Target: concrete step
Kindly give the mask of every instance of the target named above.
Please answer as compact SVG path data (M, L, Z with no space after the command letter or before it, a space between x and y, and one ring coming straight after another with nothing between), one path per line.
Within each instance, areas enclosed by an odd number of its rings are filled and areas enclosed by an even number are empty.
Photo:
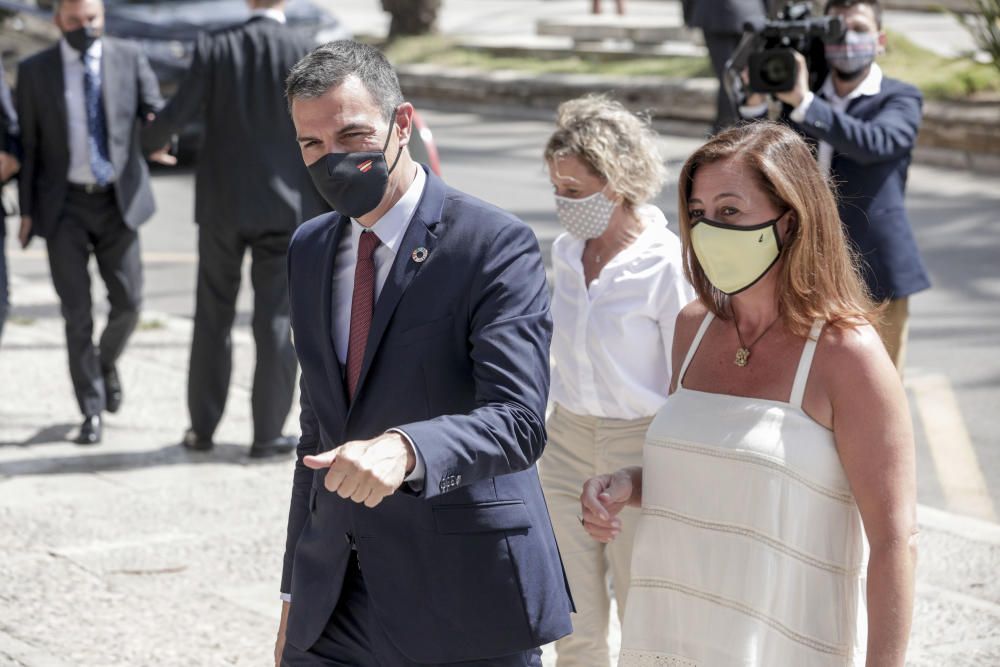
M600 42L607 40L614 40L630 42L637 46L653 46L669 41L701 43L701 31L688 29L679 20L668 18L617 16L603 15L581 15L555 19L539 19L536 24L536 33L541 36L568 37L578 44Z
M606 40L596 43L587 42L579 43L566 36L518 35L514 36L480 36L464 38L459 41L459 46L501 57L521 57L541 59L553 59L577 56L604 61L613 61L633 59L639 57L677 57L698 58L707 57L707 49L703 46L686 41L669 41L641 47L625 40Z

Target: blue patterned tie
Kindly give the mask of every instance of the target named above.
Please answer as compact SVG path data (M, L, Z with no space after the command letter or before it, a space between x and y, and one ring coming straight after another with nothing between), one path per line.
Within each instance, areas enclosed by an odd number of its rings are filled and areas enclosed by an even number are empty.
M99 76L93 72L92 66L96 64L94 56L85 52L82 57L84 68L84 86L88 133L89 162L97 184L104 187L113 181L114 169L109 156L106 123L104 108L101 99L101 82Z

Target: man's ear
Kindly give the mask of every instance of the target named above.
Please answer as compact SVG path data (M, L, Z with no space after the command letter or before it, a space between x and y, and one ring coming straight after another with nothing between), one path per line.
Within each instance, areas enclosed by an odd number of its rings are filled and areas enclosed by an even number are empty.
M887 35L884 30L879 30L877 38L878 51L876 52L880 55L886 52L888 40L887 39Z
M408 102L404 102L397 107L395 121L395 130L399 138L399 144L400 148L407 146L414 128L413 120L414 108L412 104Z

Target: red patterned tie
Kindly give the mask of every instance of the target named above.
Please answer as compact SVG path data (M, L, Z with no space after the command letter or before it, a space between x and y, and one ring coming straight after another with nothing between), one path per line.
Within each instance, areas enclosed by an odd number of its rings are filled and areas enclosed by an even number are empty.
M347 381L349 398L353 401L362 368L366 345L371 325L375 298L375 267L373 257L375 250L381 242L375 233L366 231L361 234L359 244L352 301L347 361Z

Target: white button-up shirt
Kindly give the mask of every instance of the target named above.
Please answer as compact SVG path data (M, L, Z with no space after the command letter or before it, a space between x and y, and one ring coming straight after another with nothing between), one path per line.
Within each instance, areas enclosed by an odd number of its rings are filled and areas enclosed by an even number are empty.
M346 366L350 329L350 321L358 250L361 234L367 230L375 233L381 241L374 252L375 276L375 301L377 301L392 266L406 230L420 201L427 178L422 168L417 165L415 178L405 193L390 210L371 227L367 228L352 218L349 229L342 234L337 250L333 280L333 326L335 350L341 364Z
M96 182L90 163L89 131L87 119L84 79L85 70L81 53L69 45L65 39L60 39L60 46L63 64L64 86L64 94L67 118L70 162L67 176L70 182L80 184L92 184ZM86 52L93 57L88 61L91 72L101 81L100 65L102 54L102 41L98 38Z
M865 79L845 97L838 97L831 75L829 75L820 89L819 93L835 111L845 112L851 101L859 97L879 94L883 78L882 70L877 63L873 63L869 72ZM830 144L825 142L819 142L817 152L817 162L824 177L830 173L834 150ZM800 124L805 121L806 114L816 95L809 91L804 97L802 102L789 115L790 119Z
M568 234L560 235L553 244L554 295L551 307L554 325L551 353L554 365L550 399L576 414L619 419L637 419L654 415L666 400L671 376L671 352L676 316L681 309L694 298L694 291L683 275L680 240L667 227L667 221L660 210L652 206L643 206L637 210L646 227L637 239L605 265L596 279L588 286L585 282L582 258L585 242Z

